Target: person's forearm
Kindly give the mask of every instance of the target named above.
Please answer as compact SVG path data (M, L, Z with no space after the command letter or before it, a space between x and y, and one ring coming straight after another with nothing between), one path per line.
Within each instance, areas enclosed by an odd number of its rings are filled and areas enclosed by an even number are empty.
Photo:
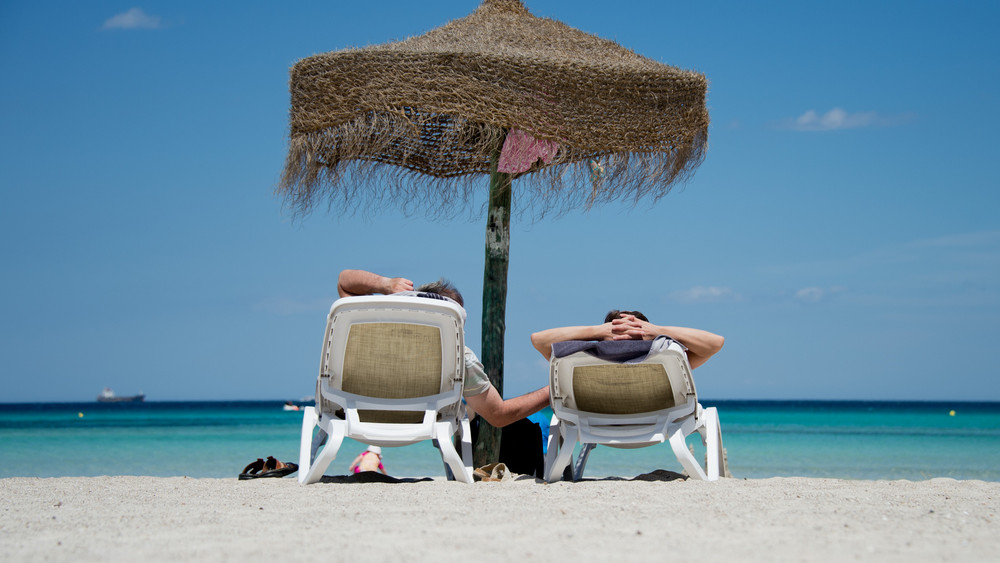
M503 418L501 427L526 417L537 412L549 404L549 386L534 391L508 400L503 401Z
M657 326L657 332L678 341L688 349L688 357L692 368L696 368L703 364L723 347L725 338L721 336L704 330L683 327L667 326Z
M368 295L379 293L388 295L394 293L413 290L413 282L403 277L390 278L362 270L345 270L340 273L338 280L338 292L341 297Z
M563 327L553 328L531 334L532 345L548 360L551 355L551 348L553 343L574 340L595 340L600 339L600 325L595 326L583 326Z
M549 404L549 386L508 400L503 400L495 389L491 386L488 391L480 395L465 398L471 408L493 426L500 428L526 417L540 410Z
M386 277L363 270L345 270L340 273L338 280L338 292L341 297L368 295L375 293L384 293L388 290L390 279Z

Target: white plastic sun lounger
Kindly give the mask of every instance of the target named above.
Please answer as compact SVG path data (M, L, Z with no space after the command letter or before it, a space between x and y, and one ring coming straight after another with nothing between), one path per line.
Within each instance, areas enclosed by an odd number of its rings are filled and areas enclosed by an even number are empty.
M683 347L675 341L663 337L652 342L650 354L638 363L619 363L602 360L584 350L557 358L558 343L554 346L550 364L550 395L553 413L546 458L545 477L548 482L562 479L577 443L585 445L572 473L574 481L581 478L590 449L595 445L623 448L640 448L669 441L672 451L690 478L714 480L727 475L727 465L716 408L703 408L698 402L690 367ZM697 431L706 450L705 467L701 466L687 446L685 438ZM602 346L614 346L616 342L600 342Z
M449 301L407 296L365 296L338 299L332 306L325 331L315 407L305 407L300 445L299 480L301 484L316 483L335 458L344 438L348 437L366 444L384 447L404 446L431 439L439 450L446 468L455 479L469 483L473 482L471 435L462 400L464 377L464 316L461 307Z

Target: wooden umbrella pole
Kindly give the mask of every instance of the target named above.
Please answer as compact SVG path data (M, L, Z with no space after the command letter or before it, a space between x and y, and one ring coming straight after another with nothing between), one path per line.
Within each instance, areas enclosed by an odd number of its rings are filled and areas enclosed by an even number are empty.
M486 232L482 327L482 362L491 382L501 396L503 396L504 337L510 233L511 191L512 175L498 172L499 146L491 156L490 191ZM478 438L474 448L474 465L479 467L498 461L500 446L500 429L494 427L481 418L479 422Z

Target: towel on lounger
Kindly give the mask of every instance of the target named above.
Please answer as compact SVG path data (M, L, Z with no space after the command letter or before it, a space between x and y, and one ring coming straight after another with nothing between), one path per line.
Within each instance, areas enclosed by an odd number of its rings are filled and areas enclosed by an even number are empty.
M652 353L666 350L672 342L677 341L665 336L659 336L652 340L586 341L577 340L554 343L552 347L553 356L559 358L567 356L577 352L584 351L593 356L606 361L621 363L639 363L643 361ZM686 350L684 346L678 342L680 346Z

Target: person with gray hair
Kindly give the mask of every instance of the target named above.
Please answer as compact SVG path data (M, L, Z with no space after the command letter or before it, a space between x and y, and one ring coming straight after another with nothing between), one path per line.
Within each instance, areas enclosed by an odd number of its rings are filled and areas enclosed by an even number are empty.
M490 382L482 364L476 355L466 346L464 351L465 381L463 396L470 411L470 418L480 415L494 427L504 427L536 412L549 405L549 390L548 386L514 398L504 400ZM419 297L448 299L464 307L464 301L461 294L453 284L443 279L419 286L415 289L412 281L402 277L391 278L362 270L343 270L338 277L338 292L341 297L381 294L409 294Z

